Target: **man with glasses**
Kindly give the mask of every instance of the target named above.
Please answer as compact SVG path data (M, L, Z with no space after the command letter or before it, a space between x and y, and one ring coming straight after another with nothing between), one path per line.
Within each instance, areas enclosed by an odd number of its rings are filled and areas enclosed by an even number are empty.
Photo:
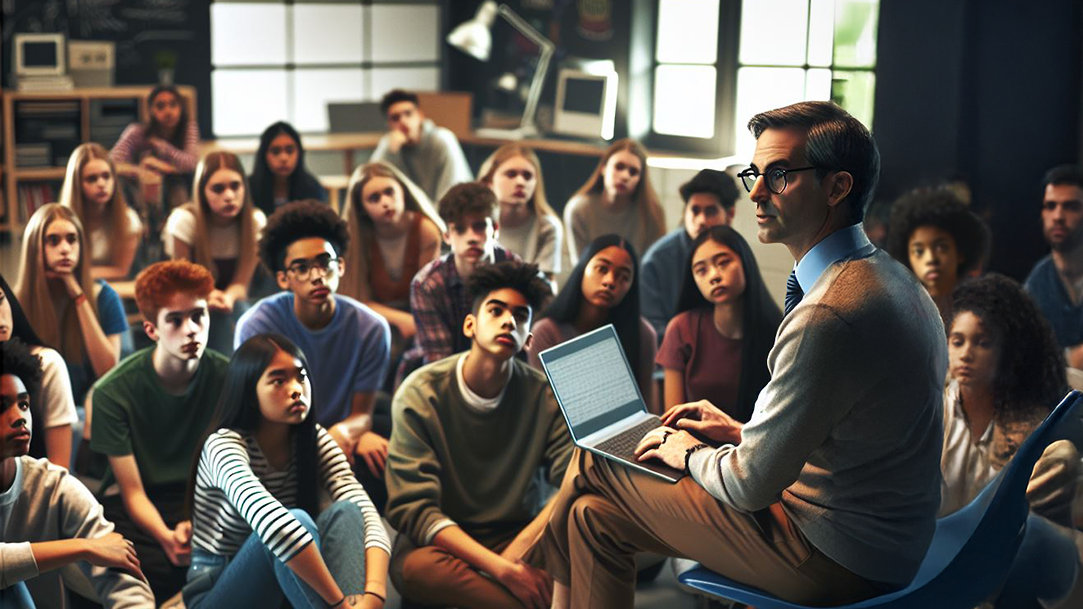
M754 203L760 241L785 244L797 262L789 283L786 312L767 363L772 377L760 394L750 421L743 426L706 401L677 405L663 416L664 426L647 433L636 450L641 460L656 459L690 474L674 485L577 449L554 504L553 514L541 545L555 582L554 607L632 607L636 553L646 551L690 558L727 577L801 605L845 604L905 586L914 576L932 537L939 501L942 389L947 363L946 343L937 309L910 271L870 244L860 223L879 176L879 155L868 129L831 102L805 102L755 115L748 125L758 142L751 167L740 174Z
M283 205L269 219L260 242L260 258L274 272L278 285L284 292L262 299L238 321L235 338L235 348L256 334L278 333L292 340L307 355L313 390L313 412L317 422L328 430L351 462L358 477L381 513L386 502L386 488L382 480L391 425L388 408L374 408L374 397L387 373L390 356L390 331L387 321L362 303L335 293L341 275L348 271L343 260L349 240L346 222L325 204L312 199Z
M1083 169L1076 165L1061 165L1048 171L1043 180L1044 196L1041 211L1044 235L1051 248L1051 254L1038 262L1027 278L1024 287L1033 298L1049 322L1060 345L1064 349L1068 366L1083 370Z

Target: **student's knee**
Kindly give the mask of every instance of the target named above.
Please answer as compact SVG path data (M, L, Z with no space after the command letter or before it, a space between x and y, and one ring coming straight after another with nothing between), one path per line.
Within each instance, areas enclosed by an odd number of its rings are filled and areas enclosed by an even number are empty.
M364 515L360 507L350 501L341 500L333 503L319 515L316 521L318 527L320 531L326 531L328 527L344 527L353 528L353 530L361 530L364 526Z
M617 548L621 541L608 533L611 528L607 526L613 507L608 501L598 495L586 494L577 498L570 509L569 516L570 534L578 535L594 547Z
M462 569L469 569L466 564L443 549L431 545L410 550L399 562L400 566L393 575L393 582L400 592L413 598L424 598L429 596L431 592L445 588L449 582L457 581L455 574Z
M318 542L319 540L319 529L310 514L301 508L292 508L289 511L313 537Z

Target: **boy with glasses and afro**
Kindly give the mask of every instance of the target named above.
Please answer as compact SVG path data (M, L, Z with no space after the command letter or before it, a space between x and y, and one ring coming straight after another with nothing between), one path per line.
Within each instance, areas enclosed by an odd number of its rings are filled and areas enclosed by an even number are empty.
M265 333L279 333L289 338L304 351L309 360L313 392L313 412L318 423L327 429L354 466L359 479L381 512L386 501L383 479L390 428L390 417L386 411L374 412L374 396L386 375L390 357L390 330L385 319L360 302L335 293L344 270L344 259L349 240L346 222L325 204L311 199L283 205L270 218L260 241L260 259L273 273L282 292L261 300L240 318L235 335L235 348L254 335Z

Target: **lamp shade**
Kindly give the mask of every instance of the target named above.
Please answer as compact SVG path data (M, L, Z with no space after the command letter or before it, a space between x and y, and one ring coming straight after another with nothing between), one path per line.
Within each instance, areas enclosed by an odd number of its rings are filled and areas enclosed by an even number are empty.
M459 25L447 36L447 42L452 46L472 56L481 61L488 61L491 53L492 41L490 30L497 14L497 4L491 0L487 0L479 8L474 18Z

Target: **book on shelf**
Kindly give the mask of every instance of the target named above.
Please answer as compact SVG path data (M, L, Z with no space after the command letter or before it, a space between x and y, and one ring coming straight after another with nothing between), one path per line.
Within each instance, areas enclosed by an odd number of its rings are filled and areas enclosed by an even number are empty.
M28 219L35 211L47 203L56 202L56 197L55 192L51 185L47 182L21 183L18 188L18 197L19 205L24 219Z

